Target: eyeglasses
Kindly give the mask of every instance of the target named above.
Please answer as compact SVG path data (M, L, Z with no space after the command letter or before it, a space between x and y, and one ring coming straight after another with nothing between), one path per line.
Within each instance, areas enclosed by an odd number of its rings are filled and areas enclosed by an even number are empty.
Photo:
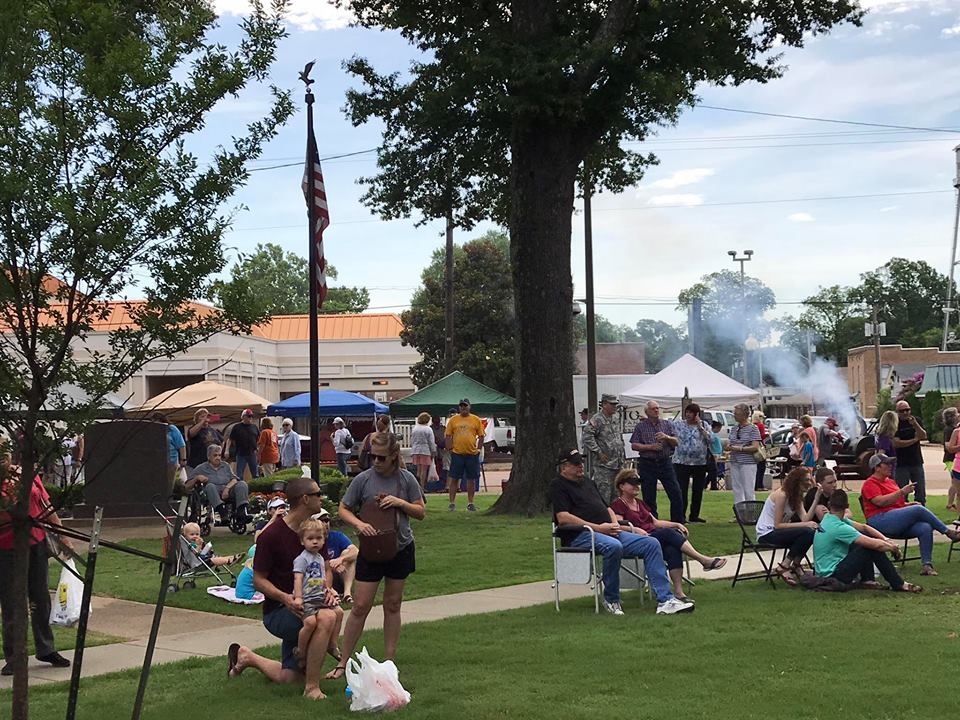
M389 459L390 455L383 455L375 454L371 453L370 456L373 460L385 461Z
M905 408L901 409L898 409L897 412L900 413L907 413L911 412L911 409L909 408Z
M305 498L306 497L318 497L323 495L322 490L317 490L319 491L308 493L304 493Z

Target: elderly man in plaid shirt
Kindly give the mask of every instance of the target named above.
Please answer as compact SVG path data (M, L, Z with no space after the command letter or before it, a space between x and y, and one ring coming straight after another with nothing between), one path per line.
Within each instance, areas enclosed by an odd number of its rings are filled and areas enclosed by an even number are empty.
M685 519L682 496L673 465L672 456L678 443L677 432L672 421L660 419L660 407L656 401L648 401L645 407L645 418L638 422L631 437L631 448L638 452L637 469L640 477L643 501L654 515L659 517L657 509L657 481L662 484L670 502L670 518L672 522L683 523Z

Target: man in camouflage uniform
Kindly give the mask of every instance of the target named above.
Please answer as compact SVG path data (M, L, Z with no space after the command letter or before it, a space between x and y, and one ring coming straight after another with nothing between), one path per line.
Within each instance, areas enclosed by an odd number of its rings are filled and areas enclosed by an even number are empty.
M589 458L590 478L596 485L603 499L608 503L612 501L614 490L614 478L618 471L622 469L625 463L625 456L619 419L616 412L618 404L616 396L611 394L603 394L601 400L601 411L592 417L583 428L582 441Z

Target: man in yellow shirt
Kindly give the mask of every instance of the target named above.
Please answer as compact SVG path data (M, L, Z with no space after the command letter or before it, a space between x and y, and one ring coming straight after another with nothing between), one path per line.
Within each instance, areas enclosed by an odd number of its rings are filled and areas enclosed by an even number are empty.
M445 429L446 445L451 451L451 459L448 477L449 507L448 511L453 512L456 508L456 497L461 479L466 479L468 503L467 508L468 512L475 512L474 495L480 476L479 454L485 435L483 424L480 418L470 412L471 408L469 400L465 398L459 402L459 414L449 418Z

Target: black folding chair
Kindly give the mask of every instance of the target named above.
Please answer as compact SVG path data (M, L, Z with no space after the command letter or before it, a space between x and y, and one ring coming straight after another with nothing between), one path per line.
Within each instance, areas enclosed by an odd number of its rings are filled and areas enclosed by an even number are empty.
M949 563L951 560L952 554L956 545L959 544L956 542L951 542L949 548L947 562ZM960 518L959 518L951 523L954 529L960 531Z
M767 543L757 542L754 538L756 524L762 512L764 501L745 501L734 504L733 508L735 517L741 530L741 547L736 572L732 582L733 587L739 581L762 579L770 583L771 587L776 587L773 578L773 571L776 560L776 552L782 548ZM740 575L741 571L744 555L747 550L751 551L761 563L764 571ZM768 550L772 551L769 565L761 553Z

